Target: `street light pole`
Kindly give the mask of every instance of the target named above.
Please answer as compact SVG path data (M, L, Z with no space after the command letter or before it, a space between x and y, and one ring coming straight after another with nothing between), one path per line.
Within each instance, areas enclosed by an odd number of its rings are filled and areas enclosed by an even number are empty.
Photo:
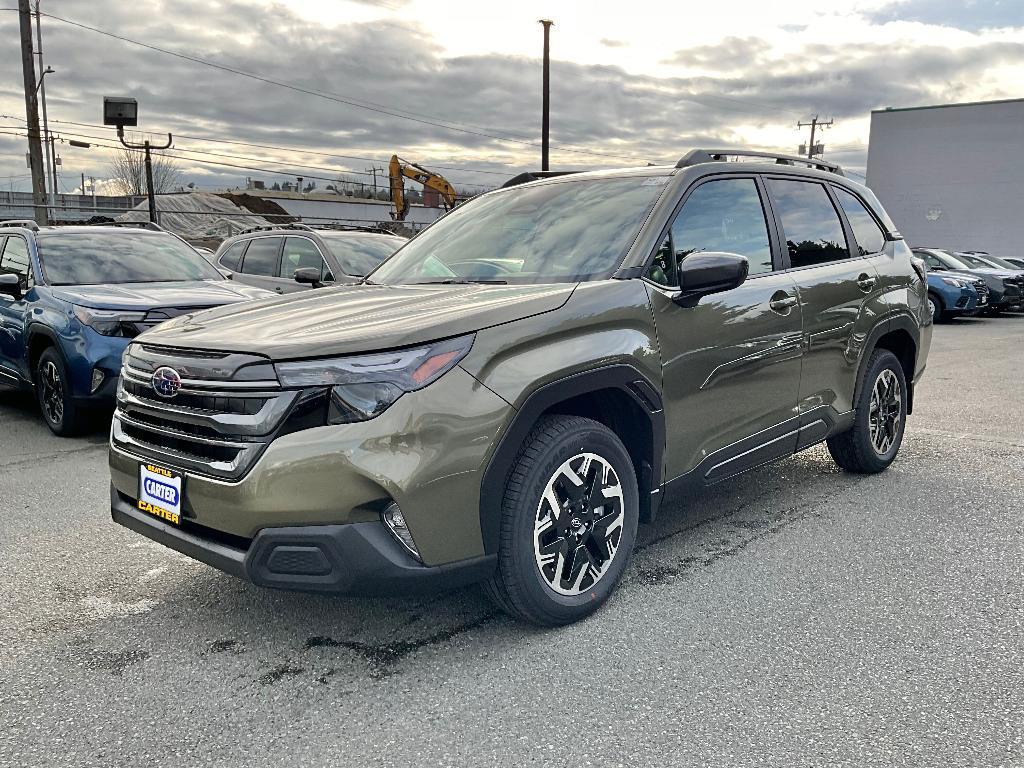
M151 223L157 223L157 213L155 199L155 194L152 170L151 149L161 150L170 148L173 140L171 133L167 133L168 139L165 145L153 147L147 138L142 145L129 143L124 139L123 126L118 126L118 137L123 146L129 149L144 150L149 216Z
M542 152L541 171L549 171L549 117L550 95L550 67L549 44L550 28L554 22L545 18L538 21L544 26L543 60L542 109Z

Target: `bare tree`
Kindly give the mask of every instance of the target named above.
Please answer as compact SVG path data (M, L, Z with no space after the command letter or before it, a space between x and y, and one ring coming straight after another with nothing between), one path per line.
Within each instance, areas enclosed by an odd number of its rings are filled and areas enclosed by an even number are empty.
M142 196L147 194L144 151L140 150L132 150L125 148L119 150L110 165L110 177L117 185L122 195ZM180 177L180 168L171 157L152 151L152 168L154 189L155 193L171 192L177 185Z

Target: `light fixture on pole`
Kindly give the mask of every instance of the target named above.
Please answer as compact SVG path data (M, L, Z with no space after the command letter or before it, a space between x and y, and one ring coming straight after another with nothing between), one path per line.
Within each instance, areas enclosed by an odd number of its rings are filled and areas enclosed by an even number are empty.
M152 170L151 149L162 150L170 148L173 141L171 133L167 133L168 139L165 145L153 147L148 139L141 145L127 142L124 138L124 127L132 127L137 126L137 100L130 97L104 97L104 125L117 127L117 135L122 145L129 149L143 150L145 154L145 168L150 221L157 224L157 215Z

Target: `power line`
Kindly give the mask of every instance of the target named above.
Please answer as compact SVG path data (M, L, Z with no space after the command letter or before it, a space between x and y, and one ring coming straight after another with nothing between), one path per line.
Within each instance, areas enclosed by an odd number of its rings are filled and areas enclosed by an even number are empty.
M375 158L324 152L298 147L288 147L235 140L191 135L175 132L175 136L198 141L244 146L286 152L295 152L312 155L365 162L382 162L381 158ZM435 164L431 163L424 163L433 169L450 170L472 173L477 173L507 176L509 172ZM102 125L61 120L50 120L55 123L93 128L106 128ZM0 117L12 117L1 114Z
M305 87L273 79L268 77L146 43L52 14L42 12L42 15L63 23L164 54L286 89L394 117L449 130L532 147L540 147L538 143L490 132L473 130L442 122L436 119L426 119L399 112L392 109L361 102L343 95L310 89ZM624 160L647 162L636 157L611 154L563 146L550 148L563 152L606 157Z

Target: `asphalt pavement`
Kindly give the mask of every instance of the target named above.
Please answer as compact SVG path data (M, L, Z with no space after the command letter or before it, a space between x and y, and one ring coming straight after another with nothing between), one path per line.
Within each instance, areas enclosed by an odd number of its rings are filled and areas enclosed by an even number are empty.
M340 599L271 591L251 586L151 542L110 522L104 431L68 441L52 437L26 397L0 393L0 766L662 766L1023 766L1024 747L1024 315L939 325L899 459L885 474L865 478L840 473L822 446L695 495L642 528L638 552L611 603L586 622L553 631L524 626L497 612L475 588L418 599Z

